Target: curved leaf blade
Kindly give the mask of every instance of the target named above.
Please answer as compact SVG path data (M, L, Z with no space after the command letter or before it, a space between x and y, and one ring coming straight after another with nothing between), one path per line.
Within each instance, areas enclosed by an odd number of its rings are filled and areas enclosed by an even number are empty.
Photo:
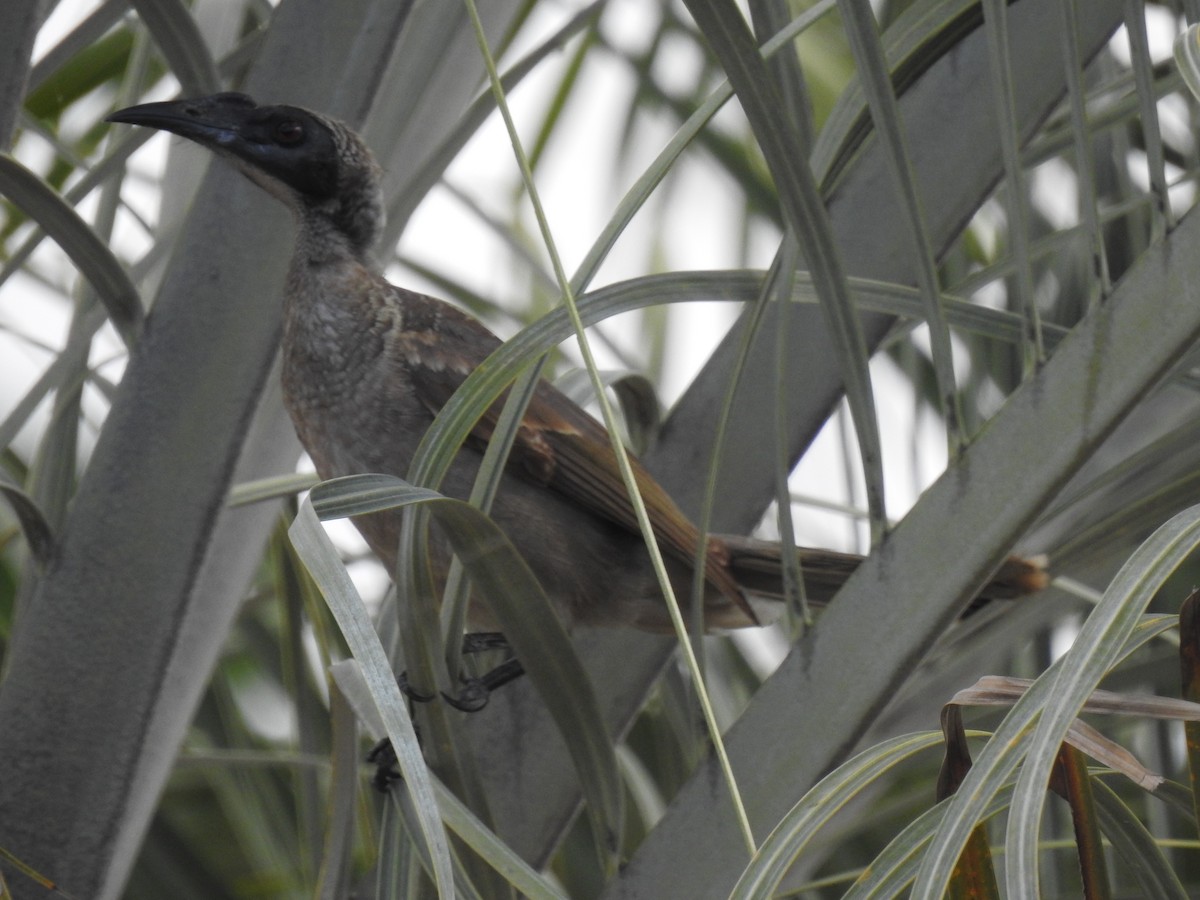
M0 192L44 228L64 250L95 289L117 330L130 348L134 345L143 325L144 313L138 292L119 261L82 218L37 176L10 156L2 155L0 159Z
M301 559L321 591L361 669L393 747L406 786L413 796L415 810L430 858L441 896L453 896L453 869L447 837L440 818L429 775L411 719L402 713L406 705L370 617L339 556L323 530L310 498L305 498L289 530L289 536Z
M571 645L570 638L533 573L500 528L476 507L388 475L372 474L334 479L314 488L311 497L313 508L322 519L364 514L408 506L427 506L490 606L507 639L555 719L575 763L591 816L609 849L617 846L622 812L622 788L614 749L590 681Z
M221 82L216 63L211 55L196 23L187 9L180 0L133 0L132 4L179 81L184 95L203 95L221 91Z

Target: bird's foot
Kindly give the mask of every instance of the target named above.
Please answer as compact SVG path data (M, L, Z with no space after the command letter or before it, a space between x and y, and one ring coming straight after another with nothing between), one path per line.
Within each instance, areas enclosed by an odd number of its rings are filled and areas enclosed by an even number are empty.
M486 707L492 692L524 674L524 668L518 659L510 658L481 676L462 679L463 687L456 695L441 693L446 702L456 709L465 712L477 712ZM403 777L394 768L397 758L390 740L386 737L375 745L365 759L377 767L371 783L380 793L387 793L393 784ZM463 654L470 654L499 649L508 649L508 643L500 633L474 633L463 636ZM396 678L401 692L413 702L427 703L435 699L434 695L417 691L409 683L405 672Z
M468 655L495 650L509 650L509 645L503 634L498 632L476 632L463 635L462 654ZM407 673L403 672L398 677L397 682L402 693L412 702L427 703L435 699L435 695L421 692L415 689L408 680ZM470 682L476 679L467 680L468 686L458 697L471 693ZM482 704L486 704L486 696ZM469 698L465 702L470 703Z
M402 776L394 767L397 761L397 757L390 739L385 737L375 744L366 757L366 762L375 764L376 770L371 781L373 787L381 793L387 794L394 783L402 780Z
M455 696L443 693L443 697L451 706L464 712L478 712L485 707L493 691L521 676L525 671L520 661L514 658L505 661L480 677L464 678L462 690Z
M462 653L468 655L491 650L507 650L511 648L502 632L474 632L463 634Z
M397 683L401 693L411 701L421 703L427 703L435 700L435 695L431 694L427 694L416 690L408 681L407 672L402 672L397 678Z

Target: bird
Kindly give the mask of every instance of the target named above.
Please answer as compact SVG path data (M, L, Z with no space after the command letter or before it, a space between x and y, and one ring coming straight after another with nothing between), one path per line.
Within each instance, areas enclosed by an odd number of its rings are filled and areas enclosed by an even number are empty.
M283 291L282 383L284 400L298 436L321 478L380 472L404 478L423 435L455 390L502 342L484 324L447 302L389 283L371 257L385 220L380 168L360 135L337 119L293 105L260 105L245 93L225 92L202 97L141 104L112 113L107 121L163 130L197 143L225 159L293 211L296 240ZM634 628L654 632L672 632L672 622L623 482L608 432L596 419L546 380L539 381L522 420L490 514L528 563L566 626ZM731 534L704 537L702 625L707 632L761 625L757 598L781 598L783 548L779 544ZM701 533L632 454L630 460L673 586L679 596L689 596ZM807 594L814 603L827 602L862 560L860 555L797 547ZM450 497L467 498L501 409L503 396L476 423L439 489ZM983 592L988 599L1007 599L1040 590L1047 583L1042 561L1010 557ZM395 571L401 516L393 510L354 517L354 524L389 571ZM475 633L499 630L485 601L471 597L467 628ZM435 582L443 585L451 554L444 539L430 543Z

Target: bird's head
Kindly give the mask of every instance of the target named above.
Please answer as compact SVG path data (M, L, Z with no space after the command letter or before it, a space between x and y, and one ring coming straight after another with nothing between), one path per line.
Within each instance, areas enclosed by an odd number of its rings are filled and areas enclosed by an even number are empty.
M362 139L345 124L302 108L283 105L257 105L253 99L242 93L223 93L197 98L145 104L124 109L109 115L107 121L157 128L185 137L231 160L249 178L293 208L302 221L326 223L345 237L356 252L365 253L378 237L384 218L378 166Z

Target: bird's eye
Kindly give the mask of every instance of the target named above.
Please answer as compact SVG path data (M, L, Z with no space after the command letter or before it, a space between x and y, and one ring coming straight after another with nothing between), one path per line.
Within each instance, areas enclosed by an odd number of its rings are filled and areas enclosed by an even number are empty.
M304 136L304 128L300 121L293 119L284 119L274 125L274 139L282 146L291 146L300 142Z

